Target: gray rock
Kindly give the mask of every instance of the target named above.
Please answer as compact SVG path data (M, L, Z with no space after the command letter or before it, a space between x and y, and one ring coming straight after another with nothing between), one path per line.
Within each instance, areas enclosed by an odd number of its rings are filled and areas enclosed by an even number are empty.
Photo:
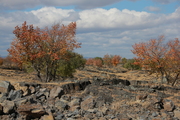
M2 93L6 93L11 92L9 91L13 88L11 84L9 83L11 82L5 81L0 81L0 92Z
M58 98L56 97L60 98L64 93L62 88L58 86L54 87L52 90L51 88L50 94L50 98Z
M10 100L14 100L22 97L22 91L20 90L12 90L9 92L8 99Z
M3 107L3 111L5 114L9 114L13 112L14 111L15 103L12 101L6 100L2 103L1 104Z
M58 112L56 118L55 116L55 120L61 120L65 117L64 116L62 113Z
M0 103L4 103L2 102L7 99L7 93L1 93L0 96Z
M68 104L62 101L59 100L55 102L55 107L56 107L61 111L67 110L69 108Z
M166 99L163 100L163 104L164 110L165 110L169 112L173 111L175 107L174 103L170 100Z

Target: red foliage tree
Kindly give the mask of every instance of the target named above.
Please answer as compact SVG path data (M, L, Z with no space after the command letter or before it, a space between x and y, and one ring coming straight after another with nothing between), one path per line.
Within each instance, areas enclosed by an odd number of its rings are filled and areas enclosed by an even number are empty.
M118 63L119 65L121 58L119 55L114 55L112 58L111 63L112 61L113 66L117 66Z
M87 58L86 65L88 65L100 67L104 66L103 65L102 60L101 59L89 58L88 60Z
M46 73L46 77L45 79L47 82L52 79L55 79L57 72L58 63L60 59L64 59L68 60L67 54L66 56L67 51L73 51L75 47L76 48L79 48L81 43L77 43L75 39L76 29L76 24L77 23L73 22L66 26L57 24L53 25L50 29L47 26L45 29L41 29L37 27L35 29L33 25L27 25L25 21L20 27L16 26L14 31L12 32L14 33L16 37L11 44L11 47L12 48L8 49L9 54L14 62L18 63L18 65L22 67L25 63L25 65L30 63L37 72L37 76L42 80L41 75L41 73L45 72Z
M161 75L161 80L163 80L163 77L167 77L165 78L169 81L167 82L173 81L173 85L172 83L173 86L177 80L179 76L179 72L180 64L179 59L180 61L180 44L178 39L168 42L167 44L163 43L164 39L164 36L160 36L158 40L156 39L152 39L148 42L144 42L136 44L132 46L133 48L132 52L137 56L135 59L136 60L135 64L137 64L141 66L141 67L145 66L149 66L148 67L144 69L150 69L148 70L152 73L156 73Z

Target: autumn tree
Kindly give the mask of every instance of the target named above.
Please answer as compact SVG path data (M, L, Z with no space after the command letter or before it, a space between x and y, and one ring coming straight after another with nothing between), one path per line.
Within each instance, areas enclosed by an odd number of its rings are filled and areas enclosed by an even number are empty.
M111 63L114 65L112 66L117 66L118 63L119 65L121 58L119 55L114 55L112 58Z
M1 56L0 58L0 66L3 65L3 60L4 60Z
M104 65L109 66L107 67L117 66L118 63L119 65L121 58L119 55L111 55L107 54L105 55L104 55L103 59Z
M12 32L15 34L15 38L11 44L11 48L9 49L8 50L9 54L12 58L13 61L17 63L21 67L24 65L28 65L32 67L36 70L38 78L47 82L51 80L55 80L55 79L57 75L57 70L59 66L59 62L62 60L67 60L67 62L70 58L65 54L69 51L73 51L76 48L80 48L80 43L79 43L75 40L76 28L76 24L77 23L73 22L66 26L64 25L56 24L54 25L50 28L46 27L45 29L41 29L37 27L35 29L33 25L27 25L25 21L21 26L16 26L14 31ZM42 78L42 76L45 76L45 79Z
M167 77L167 79L172 81L172 83L173 87L176 83L178 79L179 81L180 77L180 42L178 38L174 39L176 40L172 40L168 42L169 50L166 55L166 57L167 61L166 61L168 65L168 69L167 67L168 70L164 71L167 73L165 73Z
M112 59L112 55L106 54L106 56L105 54L103 58L104 64L105 65L107 66L110 67L112 66L112 61L111 63Z
M97 57L95 58L91 58L87 59L86 64L87 65L95 66L100 67L104 66L103 65L103 63L102 58Z
M151 39L150 41L146 42L137 43L131 47L133 47L132 53L133 52L137 57L134 59L136 60L135 64L142 66L147 65L150 72L151 73L156 73L161 76L161 80L163 80L164 76L168 81L168 82L173 81L173 84L171 85L174 85L174 82L177 81L177 80L179 76L179 71L180 65L178 56L180 55L179 48L180 47L178 39L171 41L167 43L164 43L164 36L160 36L159 39Z

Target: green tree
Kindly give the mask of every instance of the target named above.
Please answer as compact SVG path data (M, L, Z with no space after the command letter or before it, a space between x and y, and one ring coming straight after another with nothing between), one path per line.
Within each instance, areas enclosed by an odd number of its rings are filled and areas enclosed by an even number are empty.
M131 59L127 60L127 62L122 66L125 68L132 70L137 70L141 69L140 65L138 65L134 64L135 60L134 59Z

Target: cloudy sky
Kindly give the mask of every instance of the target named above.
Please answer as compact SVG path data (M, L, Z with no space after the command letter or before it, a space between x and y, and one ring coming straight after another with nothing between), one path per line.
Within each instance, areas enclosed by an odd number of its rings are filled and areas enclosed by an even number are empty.
M55 23L60 23L67 24L76 21L77 23L77 33L76 37L77 41L82 43L82 48L75 50L77 52L81 54L85 57L102 57L106 54L117 55L128 58L133 58L134 56L131 52L132 46L133 44L151 39L156 38L161 35L165 35L166 40L171 40L175 38L180 38L180 0L0 0L0 55L4 56L8 55L7 49L9 48L14 36L12 33L16 25L22 25L23 21L27 21L27 24L32 24L41 28L46 26L50 26Z

